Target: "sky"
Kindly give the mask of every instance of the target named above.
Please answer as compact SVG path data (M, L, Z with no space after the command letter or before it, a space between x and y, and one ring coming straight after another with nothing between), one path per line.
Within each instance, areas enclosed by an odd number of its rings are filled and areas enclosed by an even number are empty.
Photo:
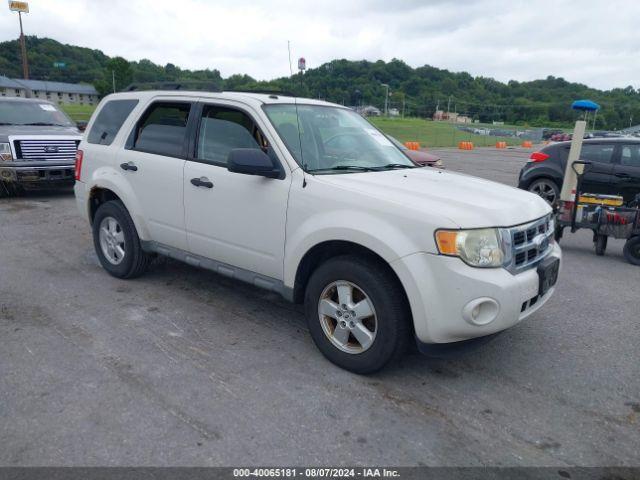
M23 17L25 34L52 38L65 43L99 49L109 56L122 56L130 60L148 59L162 65L170 62L182 68L196 69L215 68L225 77L235 73L246 73L260 80L289 75L287 41L291 41L291 54L295 72L298 57L304 56L310 69L336 58L376 60L398 58L415 67L427 64L453 71L466 71L475 76L493 77L501 81L539 79L551 75L602 89L629 86L640 89L640 1L545 0L511 1L483 0L294 0L29 0L30 13ZM5 5L0 16L0 40L16 39L19 33L17 16Z

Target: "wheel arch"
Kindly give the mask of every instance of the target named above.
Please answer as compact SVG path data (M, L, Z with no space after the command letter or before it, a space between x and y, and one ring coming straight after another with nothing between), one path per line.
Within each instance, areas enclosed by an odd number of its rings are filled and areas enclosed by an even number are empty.
M92 224L96 212L100 205L108 201L120 201L128 211L133 221L139 237L142 240L149 240L150 238L146 226L140 216L135 213L137 210L137 202L134 195L128 195L114 184L97 183L90 188L87 203L88 214L90 223Z
M535 182L539 180L543 180L543 179L552 181L558 188L560 190L562 186L562 181L554 176L552 172L548 171L544 171L539 173L531 178L527 179L525 186L526 190Z
M323 263L332 258L345 255L351 255L366 259L376 263L387 271L391 277L398 285L403 295L403 300L410 314L411 310L410 303L405 288L397 274L389 263L379 254L367 247L354 242L342 240L329 240L316 244L307 251L298 264L295 275L292 295L294 303L303 303L305 291L309 280L314 271Z

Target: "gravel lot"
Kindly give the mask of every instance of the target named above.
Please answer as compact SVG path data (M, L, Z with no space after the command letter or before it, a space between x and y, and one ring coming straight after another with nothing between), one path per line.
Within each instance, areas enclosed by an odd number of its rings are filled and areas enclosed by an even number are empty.
M479 350L464 357L434 360L412 353L399 366L369 377L356 376L327 363L312 343L300 309L272 294L174 261L160 260L145 277L127 282L111 278L97 265L88 226L77 217L73 195L68 191L0 201L0 465L354 465L580 465L589 466L640 465L639 293L640 269L623 261L621 241L610 241L606 257L596 257L587 231L563 238L565 261L555 296L546 307ZM527 153L517 150L479 149L472 151L440 151L448 168L514 185Z

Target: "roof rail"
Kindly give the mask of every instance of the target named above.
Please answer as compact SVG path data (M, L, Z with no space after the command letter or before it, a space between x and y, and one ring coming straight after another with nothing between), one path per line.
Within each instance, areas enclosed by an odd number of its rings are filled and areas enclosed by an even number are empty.
M288 96L295 97L296 95L290 92L276 89L230 89L232 90L225 89L224 92L243 93L249 93L262 94L273 95Z
M220 92L224 91L211 82L195 81L182 81L148 82L132 83L120 91L126 92L154 90L170 91L179 90L205 91L210 92ZM290 96L297 96L291 92L275 89L225 89L224 92L243 93L250 93L271 95Z
M219 92L222 90L212 82L194 81L190 81L182 81L150 82L132 83L123 89L122 91L127 92L135 91L156 90L170 91L175 90L189 90L215 92Z

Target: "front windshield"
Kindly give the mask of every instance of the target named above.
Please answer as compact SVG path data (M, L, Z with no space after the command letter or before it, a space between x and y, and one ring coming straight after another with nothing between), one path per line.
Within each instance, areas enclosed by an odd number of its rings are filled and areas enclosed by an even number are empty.
M389 135L387 135L387 136L392 143L401 150L408 150L408 148L398 140L395 138Z
M359 171L370 171L400 168L413 168L417 166L398 149L388 138L355 112L342 108L312 105L273 104L264 106L267 115L282 139L297 162L305 171L315 173L343 173Z
M66 115L55 106L49 103L25 101L0 101L0 125L7 125L64 126L72 126L74 125Z

